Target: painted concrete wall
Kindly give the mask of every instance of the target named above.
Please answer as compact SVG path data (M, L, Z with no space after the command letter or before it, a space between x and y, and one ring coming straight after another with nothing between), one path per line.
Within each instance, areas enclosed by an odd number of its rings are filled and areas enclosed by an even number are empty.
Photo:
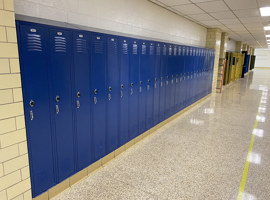
M102 29L140 36L167 41L172 41L176 43L205 47L206 39L207 29L202 26L197 24L171 12L147 0L15 0L15 13L18 14L64 22Z
M270 69L270 49L255 49L256 60L255 61L255 67L269 67Z
M231 39L229 40L228 38L227 43L226 51L229 52L235 52L236 50L236 41Z

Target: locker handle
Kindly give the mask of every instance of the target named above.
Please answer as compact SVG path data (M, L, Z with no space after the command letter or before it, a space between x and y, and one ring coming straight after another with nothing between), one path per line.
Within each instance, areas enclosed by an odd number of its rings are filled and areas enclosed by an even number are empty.
M31 109L30 114L30 120L32 121L34 117L33 112Z
M59 107L60 106L56 105L56 114L60 113L59 112Z
M150 85L147 85L147 89L149 92L150 86Z
M140 85L140 94L142 91L142 87Z
M77 107L79 110L80 107L80 103L78 99L77 101Z
M111 99L111 94L109 92L108 97L109 102Z
M131 95L133 95L133 89L131 87Z
M123 91L121 89L121 99L123 96Z
M94 104L98 103L97 102L97 98L95 96L94 98Z

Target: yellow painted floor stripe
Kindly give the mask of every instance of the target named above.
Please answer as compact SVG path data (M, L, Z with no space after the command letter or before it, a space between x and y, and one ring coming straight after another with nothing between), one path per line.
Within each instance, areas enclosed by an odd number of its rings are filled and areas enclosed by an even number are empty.
M244 170L243 171L242 178L240 186L238 195L237 200L242 200L243 198L244 192L247 176L249 165L250 156L252 152L254 140L255 139L255 135L253 133L252 135L249 148L248 151L247 158L245 164ZM254 126L254 130L255 129L257 128L257 124L258 124L257 118L256 118ZM259 106L260 108L261 104L262 96L260 102ZM257 117L259 114L259 110L258 108Z

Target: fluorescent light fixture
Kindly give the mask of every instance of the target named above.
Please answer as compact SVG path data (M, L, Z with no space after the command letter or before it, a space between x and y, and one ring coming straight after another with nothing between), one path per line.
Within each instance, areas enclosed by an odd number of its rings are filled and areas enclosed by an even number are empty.
M264 30L270 30L270 26L264 26Z
M261 17L262 16L270 16L270 7L264 7L260 8Z
M266 37L270 37L270 35L266 35Z

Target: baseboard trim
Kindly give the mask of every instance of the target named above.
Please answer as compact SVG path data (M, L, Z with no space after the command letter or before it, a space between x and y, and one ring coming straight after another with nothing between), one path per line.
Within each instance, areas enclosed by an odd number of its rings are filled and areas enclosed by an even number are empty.
M117 149L99 160L82 170L53 187L48 190L35 198L33 199L36 200L47 200L51 199L59 194L73 185L89 176L94 172L103 166L104 166L114 159L119 155L128 149L148 136L155 132L160 128L167 124L195 106L207 99L212 94L208 94L208 95L202 98L196 102L182 110L165 120L161 122L152 128L133 139Z

